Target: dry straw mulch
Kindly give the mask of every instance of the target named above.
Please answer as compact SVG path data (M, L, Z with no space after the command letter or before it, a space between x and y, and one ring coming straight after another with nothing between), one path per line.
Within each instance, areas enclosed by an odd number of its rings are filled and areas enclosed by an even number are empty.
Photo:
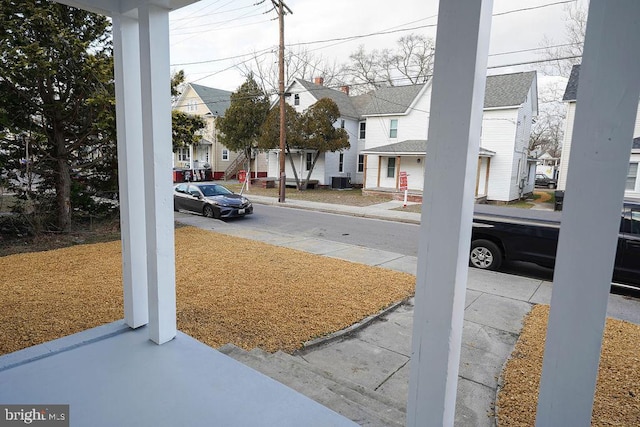
M260 347L268 351L293 351L306 341L344 328L414 293L415 277L411 275L311 254L189 227L176 229L176 284L178 329L216 348L230 342L247 349ZM0 258L0 326L0 354L11 352L123 318L121 276L121 244L116 242L76 246L44 252L11 255Z
M640 326L610 318L606 320L592 419L592 426L640 426ZM535 417L549 311L549 305L540 305L533 308L526 319L519 339L503 373L503 387L498 394L498 422L500 426L534 426Z

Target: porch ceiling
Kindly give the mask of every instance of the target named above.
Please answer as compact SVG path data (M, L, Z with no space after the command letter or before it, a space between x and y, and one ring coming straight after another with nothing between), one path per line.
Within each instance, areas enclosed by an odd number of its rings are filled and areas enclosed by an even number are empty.
M137 8L146 4L158 6L172 11L196 2L200 0L55 0L59 3L93 12L111 17L120 14L132 17L137 17Z

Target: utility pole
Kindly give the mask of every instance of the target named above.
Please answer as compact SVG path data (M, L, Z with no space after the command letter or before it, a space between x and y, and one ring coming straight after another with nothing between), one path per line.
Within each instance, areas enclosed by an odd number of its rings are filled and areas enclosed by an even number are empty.
M279 21L279 96L280 118L280 148L279 167L280 171L279 188L279 202L284 204L285 200L286 174L285 171L285 140L286 136L285 125L285 105L284 80L285 76L284 69L284 11L285 7L289 14L293 13L289 7L284 4L283 0L272 0L274 7L277 8Z

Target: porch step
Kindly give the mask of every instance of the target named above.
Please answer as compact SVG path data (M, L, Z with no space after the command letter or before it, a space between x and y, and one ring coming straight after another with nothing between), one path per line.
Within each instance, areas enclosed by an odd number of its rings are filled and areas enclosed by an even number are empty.
M259 349L255 349L248 352L232 344L225 344L219 351L256 370L282 383L337 412L363 426L404 426L405 412L401 404L393 401L385 396L344 379L339 379L329 373L298 358L282 352L271 354Z

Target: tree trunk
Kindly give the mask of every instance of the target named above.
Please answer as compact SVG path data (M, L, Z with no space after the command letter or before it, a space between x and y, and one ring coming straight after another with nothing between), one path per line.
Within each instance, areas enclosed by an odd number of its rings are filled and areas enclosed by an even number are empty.
M318 159L320 154L319 150L315 156L310 169L309 169L306 180L302 183L301 190L306 190L313 170Z
M296 183L296 188L300 189L300 182L295 165L295 164L292 157L290 148L287 143L286 148L287 154L289 154L290 163L292 167L293 172Z
M56 195L57 217L57 225L60 231L66 232L70 231L71 225L71 182L70 169L67 157L64 135L60 132L56 132L54 136L56 147L56 166L55 181Z

